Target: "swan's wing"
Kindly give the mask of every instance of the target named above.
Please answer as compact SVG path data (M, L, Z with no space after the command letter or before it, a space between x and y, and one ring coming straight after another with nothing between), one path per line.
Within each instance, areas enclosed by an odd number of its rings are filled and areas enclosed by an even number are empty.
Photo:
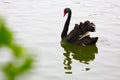
M79 25L77 24L75 24L75 26L73 30L67 35L67 40L68 42L72 42L78 38L81 33L82 35L82 31L79 29Z

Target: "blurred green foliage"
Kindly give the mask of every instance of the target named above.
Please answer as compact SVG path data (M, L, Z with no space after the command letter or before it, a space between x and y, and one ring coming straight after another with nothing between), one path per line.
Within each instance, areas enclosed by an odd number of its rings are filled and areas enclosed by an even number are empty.
M23 47L16 44L12 44L14 45L10 45L9 48L11 48L12 51L14 56L19 57L23 55L24 55L24 51L25 51Z
M18 61L13 62L15 61L7 63L3 68L3 72L6 74L7 78L7 80L16 80L17 77L22 74L26 72L26 71L31 69L32 67L33 59L31 58L27 58L21 63L23 64L19 63L20 64L15 63ZM16 64L17 64L17 65L16 66Z
M0 46L4 45L8 45L7 46L11 45L11 44L13 40L13 35L11 31L6 27L4 20L0 17Z
M16 44L14 40L14 36L11 30L7 27L6 26L6 25L3 18L1 16L0 19L0 47L6 46L5 47L9 49L10 49L13 56L13 59L12 60L8 62L4 65L1 67L0 68L2 68L3 73L6 75L5 79L8 80L17 80L17 77L22 74L31 69L33 65L33 60L34 60L32 56L27 52L23 46Z

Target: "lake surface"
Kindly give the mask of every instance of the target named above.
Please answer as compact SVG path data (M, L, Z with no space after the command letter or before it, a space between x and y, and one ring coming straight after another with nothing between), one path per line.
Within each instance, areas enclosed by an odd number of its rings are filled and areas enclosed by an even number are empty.
M24 80L22 79L29 80L83 80L119 80L120 78L120 45L120 0L16 0L1 0L0 3L0 15L5 17L6 22L9 28L14 32L16 41L27 48L31 51L35 53L35 68L33 69L28 73L24 75L19 77L18 80ZM96 31L95 33L91 33L92 36L96 36L100 37L96 45L87 47L83 47L77 46L67 43L61 42L61 35L60 37L66 18L67 17L63 17L63 11L65 7L70 7L72 10L72 18L70 26L70 30L72 29L75 23L79 23L81 21L89 20L95 23L96 27ZM8 61L10 56L9 55L5 55L3 54L7 52L6 51L2 51L1 55L2 55L4 59L0 59L0 62L4 62Z

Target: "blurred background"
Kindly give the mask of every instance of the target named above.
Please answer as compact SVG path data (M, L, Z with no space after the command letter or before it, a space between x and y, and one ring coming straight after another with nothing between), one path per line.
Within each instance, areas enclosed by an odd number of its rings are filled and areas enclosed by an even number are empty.
M0 16L2 16L0 19L0 80L24 80L22 79L29 80L56 80L112 80L119 80L120 76L120 71L119 67L120 59L119 61L120 55L120 44L119 46L120 40L119 41L120 32L119 34L120 28L120 1L118 0L58 0L16 0L0 0ZM62 41L60 36L66 19L66 17L63 17L63 9L69 6L72 10L72 19L70 23L70 30L72 29L75 23L79 23L80 21L84 22L85 20L89 20L93 22L96 26L96 32L91 34L91 36L98 36L99 38L97 44L93 46L83 47L73 45Z

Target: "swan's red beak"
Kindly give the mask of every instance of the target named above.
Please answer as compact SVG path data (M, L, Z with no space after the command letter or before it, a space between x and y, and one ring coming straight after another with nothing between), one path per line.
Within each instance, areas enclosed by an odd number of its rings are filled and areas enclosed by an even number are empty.
M63 17L67 14L66 13L65 11Z

